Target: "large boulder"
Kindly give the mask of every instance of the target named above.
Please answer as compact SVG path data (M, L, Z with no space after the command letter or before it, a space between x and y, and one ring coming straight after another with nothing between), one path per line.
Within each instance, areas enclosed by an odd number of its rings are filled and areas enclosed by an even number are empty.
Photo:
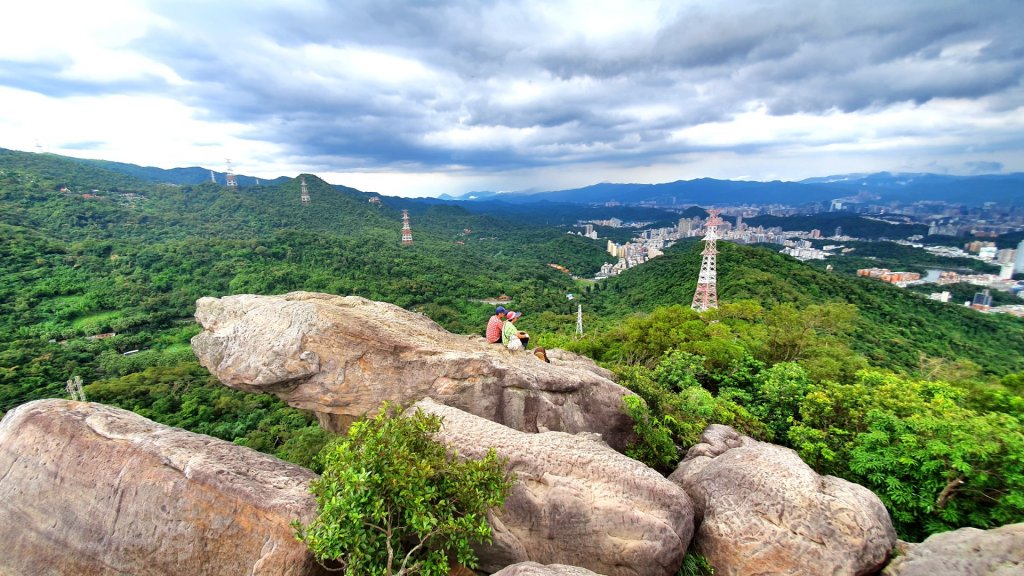
M1024 523L1017 523L989 530L982 530L974 528L963 528L953 531L932 535L920 544L910 545L907 553L894 559L883 571L883 576L1016 576L1024 573Z
M200 362L228 386L245 391L273 393L292 406L315 412L326 429L339 432L363 414L376 410L385 399L408 405L425 396L524 432L555 431L600 433L610 445L621 451L633 437L632 422L622 411L622 397L630 392L602 375L592 362L556 353L550 365L525 352L513 352L475 336L452 335L428 318L387 303L371 301L360 297L297 292L279 296L240 295L199 299L195 316L205 330L191 340ZM585 363L592 369L579 369Z
M586 569L572 566L562 565L544 565L534 562L524 562L509 566L493 574L492 576L602 576Z
M517 478L502 509L490 514L494 543L478 549L482 569L491 572L516 563L528 561L576 566L610 576L673 576L680 567L693 532L693 514L691 501L682 489L642 464L616 452L592 435L553 432L533 434L520 432L426 398L413 406L444 419L437 439L465 457L481 458L493 447L498 455L508 459L508 468Z
M883 566L897 540L887 510L875 494L866 488L835 477L817 475L793 450L743 437L727 426L713 425L704 430L700 443L692 448L669 479L681 485L694 500L698 519L695 547L723 576L759 574L766 575L874 574Z
M224 441L157 424L128 411L98 404L42 399L8 411L0 426L0 574L100 576L141 575L225 575L301 576L325 573L295 536L289 524L293 519L312 520L317 506L307 487L314 474L305 469Z

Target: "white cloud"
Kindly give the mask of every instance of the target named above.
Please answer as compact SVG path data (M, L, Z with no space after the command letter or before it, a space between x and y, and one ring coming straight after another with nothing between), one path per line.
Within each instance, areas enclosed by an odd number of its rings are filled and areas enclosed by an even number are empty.
M165 167L199 164L214 168L231 156L239 172L264 177L314 171L349 185L403 196L490 189L564 188L604 181L656 182L705 176L797 179L824 173L906 169L916 166L952 171L999 162L1009 171L1024 171L1024 42L1015 26L1024 12L1016 3L948 2L939 7L908 0L882 5L870 2L810 3L794 0L728 6L705 1L503 0L491 3L270 2L114 1L101 4L41 0L5 5L0 32L0 146L31 150L37 140L53 151Z

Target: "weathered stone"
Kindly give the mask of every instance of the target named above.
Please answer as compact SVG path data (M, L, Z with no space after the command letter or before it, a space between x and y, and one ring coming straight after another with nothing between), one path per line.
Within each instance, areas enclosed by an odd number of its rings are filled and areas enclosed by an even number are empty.
M534 562L524 562L509 566L493 574L492 576L602 576L589 570L573 566L561 565L544 565Z
M494 544L479 549L482 570L492 571L523 561L577 566L611 576L672 576L679 570L693 531L693 514L691 501L682 489L644 465L618 453L593 437L555 432L532 434L520 432L464 412L426 399L413 406L444 418L438 439L465 457L480 458L493 446L498 455L508 459L508 468L518 477L502 509L491 514Z
M693 447L669 479L680 484L694 500L698 521L695 549L706 557L720 575L806 575L837 574L863 575L876 573L885 562L897 539L890 518L881 501L868 489L841 479L814 473L793 450L743 437L727 426L711 425L702 434L701 443Z
M425 396L522 431L598 432L616 449L623 449L633 437L631 420L622 411L622 397L630 392L600 374L601 370L588 360L557 352L549 365L528 352L511 352L480 337L453 335L424 316L384 303L357 297L298 292L279 296L238 295L221 298L201 298L197 303L196 317L205 330L191 340L199 361L228 386L246 391L274 393L292 406L316 412L327 430L342 430L356 418L379 407L385 399L409 405Z
M883 572L883 576L1018 576L1024 573L1024 522L987 530L968 528L932 535L920 544L911 545L905 554L894 559Z
M314 474L308 470L224 441L157 424L131 412L98 404L42 399L8 411L0 426L0 574L100 576L139 575L225 575L302 576L323 573L288 524L294 519L311 520L317 506L307 487Z

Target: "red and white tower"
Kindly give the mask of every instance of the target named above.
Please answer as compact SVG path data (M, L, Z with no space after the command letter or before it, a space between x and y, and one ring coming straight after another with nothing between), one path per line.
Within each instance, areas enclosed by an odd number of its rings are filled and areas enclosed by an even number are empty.
M409 221L408 210L403 210L402 245L412 245L413 241L412 237L412 233Z
M310 202L310 197L308 191L307 185L304 176L301 180L301 197L300 197L302 205L308 205Z
M226 183L227 187L237 189L237 183L235 175L232 168L230 159L227 159L227 164Z
M699 312L718 307L716 276L716 259L717 251L716 242L718 238L717 227L723 222L718 216L721 210L709 210L709 217L705 225L707 230L704 239L705 247L702 253L702 263L691 308Z

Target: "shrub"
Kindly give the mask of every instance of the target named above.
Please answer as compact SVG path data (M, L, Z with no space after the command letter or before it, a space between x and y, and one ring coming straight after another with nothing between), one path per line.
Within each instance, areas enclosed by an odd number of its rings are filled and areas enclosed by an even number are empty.
M405 418L394 405L385 404L377 416L364 418L353 424L346 435L338 438L319 454L324 469L321 478L310 484L318 503L318 515L307 527L293 522L298 538L307 544L319 562L338 561L349 576L364 575L401 576L415 573L427 576L447 576L450 559L471 568L478 562L470 546L472 542L490 542L491 532L486 515L489 509L502 505L513 480L504 472L504 462L491 450L483 460L461 459L431 437L441 427L441 418L418 411Z

